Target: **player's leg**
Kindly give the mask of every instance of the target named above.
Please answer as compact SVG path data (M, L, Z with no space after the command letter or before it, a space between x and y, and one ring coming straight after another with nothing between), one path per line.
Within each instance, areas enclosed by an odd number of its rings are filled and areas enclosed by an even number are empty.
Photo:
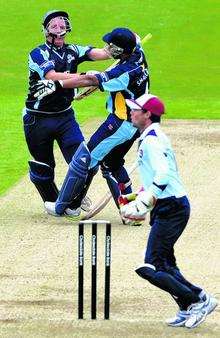
M64 213L65 208L69 207L74 209L75 205L72 200L80 193L83 186L83 183L87 176L88 166L90 160L90 156L87 148L84 142L84 138L77 122L75 119L73 111L71 111L66 114L62 115L57 122L56 133L55 133L57 142L66 161L69 165L69 169L63 184L56 204L57 206L51 204L47 206L48 211L54 214L56 210L59 215ZM76 170L78 165L78 171Z
M103 176L106 180L116 205L119 210L118 198L122 194L128 194L132 192L132 183L125 167L124 166L125 161L124 158L127 153L130 149L134 142L139 136L139 131L137 131L131 139L113 148L109 154L104 158L101 165ZM133 221L127 221L126 219L126 224L133 225L141 225L141 222ZM124 220L121 221L125 224Z
M166 271L166 261L167 253L177 240L183 231L187 223L189 215L188 209L176 210L173 212L172 208L174 208L170 199L166 199L166 201L161 201L156 205L157 211L153 210L156 214L151 223L151 230L149 235L145 257L145 265L139 267L136 271L140 276L156 286L170 293L176 300L177 298L188 305L199 301L199 297L189 288L176 279Z
M114 197L114 183L111 177L107 185L113 185L113 197L116 202L120 194L128 194L132 192L131 181L127 171L124 166L125 160L123 159L132 146L134 142L139 136L139 132L137 131L132 138L120 144L115 147L104 157L103 162L103 173L106 176L102 175L108 180L109 176L107 173L108 172L115 178L118 183L118 188L116 191ZM117 206L117 201L116 204Z
M174 248L172 248L167 257L167 272L168 272L178 280L182 283L187 286L199 296L200 300L207 303L206 312L207 310L207 315L211 313L215 308L217 305L217 300L203 289L191 283L187 280L185 278L181 273L179 269L176 264L176 259L174 253ZM181 300L176 299L176 301L179 307L179 309L175 316L165 321L170 326L184 326L186 322L190 315L190 313L187 309L187 304L182 303Z
M91 137L88 143L88 147L91 153L91 162L90 167L92 168L103 161L104 158L117 146L129 140L133 137L137 130L132 124L126 121L119 119L115 114L109 114L109 116Z
M84 185L86 181L88 173L89 165L91 159L90 154L85 142L82 142L75 153L69 165L69 168L62 186L57 200L55 209L57 214L62 215L65 211L65 209L69 207L71 203L81 192L84 188Z
M73 110L70 110L68 113L61 116L57 122L56 136L56 140L63 155L65 160L68 164L70 163L74 155L80 144L84 141L84 137L78 123L77 122L75 118Z
M88 172L88 174L82 190L81 191L78 195L72 202L70 206L72 208L76 209L80 207L82 207L80 208L86 211L85 208L84 204L83 206L85 200L87 196L86 195L92 182L93 178L96 174L98 171L99 167L98 165L94 167L89 169Z
M130 131L128 129L128 123L123 123L127 121L119 120L115 115L111 114L108 117L91 137L87 145L90 151L91 155L91 160L90 167L87 178L82 191L78 195L73 203L76 205L80 205L83 197L88 190L94 176L97 173L99 164L103 159L116 145L121 143L129 137L133 137L132 136L137 129L132 127Z
M54 172L55 162L53 152L53 138L50 134L50 131L48 123L48 119L43 117L38 117L27 114L26 113L23 117L25 138L31 155L34 159L29 161L30 172L30 179L35 185L43 200L44 201L55 201L58 195L58 190L54 181Z
M177 265L176 264L176 259L174 253L174 248L172 247L168 253L167 256L166 260L167 264L167 271L175 278L188 287L198 295L202 297L203 295L203 289L193 284L187 280L185 278L181 273Z
M113 176L113 170L118 170L118 174L121 173L121 178L128 181L123 185L127 184L128 188L130 180L125 169L119 169L123 166L124 162L123 158L125 153L125 143L129 141L129 149L135 140L130 141L133 137L137 130L129 123L120 119L116 116L112 114L110 114L107 119L98 129L92 136L88 143L88 147L91 153L91 168L99 163L102 163L102 170L103 176L106 180L115 202L118 208L118 199L120 192L117 179ZM128 146L127 145L126 152L128 151Z
M175 278L167 271L166 264L167 255L182 233L188 221L189 215L189 206L187 198L177 199L172 198L158 202L156 206L156 211L152 220L152 226L149 237L145 258L145 266L139 267L136 271L141 277L147 280L154 285L170 293L177 302L178 304L182 304L187 310L187 317L181 319L182 323L176 326L184 325L187 327L192 328L198 326L201 322L205 320L207 314L210 309L216 306L209 298L207 301L201 301L200 297L186 285Z
M67 207L75 209L75 205L73 201L81 192L83 188L88 172L88 166L90 162L90 155L88 149L85 144L83 135L80 129L79 125L75 119L74 113L72 112L64 117L59 126L59 134L57 138L57 141L61 150L66 161L70 165L67 173L58 198L56 204L55 209L58 214L63 214Z

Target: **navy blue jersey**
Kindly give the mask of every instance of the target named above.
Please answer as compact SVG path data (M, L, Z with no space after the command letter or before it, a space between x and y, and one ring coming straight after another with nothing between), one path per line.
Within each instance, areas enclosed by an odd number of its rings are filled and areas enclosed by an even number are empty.
M121 119L130 121L130 108L126 104L125 99L135 99L149 91L149 78L148 67L143 50L142 50L141 46L137 46L134 52L127 60L121 61L115 66L111 69L95 75L99 81L99 86L100 90L105 91L109 91L110 95L107 102L107 109L109 113L114 113Z
M32 50L29 56L29 85L32 85L40 79L44 79L47 72L54 69L57 72L77 73L77 66L84 61L92 61L88 55L92 47L88 46L82 46L70 44L64 44L64 46L60 48L53 47L51 52L51 46L48 42ZM40 100L36 99L29 91L26 101L26 108L32 111L50 113L62 112L69 108L74 97L74 89L63 89L63 88L50 95Z

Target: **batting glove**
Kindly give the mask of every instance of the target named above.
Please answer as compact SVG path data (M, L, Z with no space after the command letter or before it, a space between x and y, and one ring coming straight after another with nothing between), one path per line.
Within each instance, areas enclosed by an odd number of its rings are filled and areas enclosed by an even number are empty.
M146 217L147 213L151 211L153 208L155 204L156 200L152 194L150 192L146 191L141 191L135 200L121 207L120 210L122 216L128 219L137 220L144 220Z
M49 80L39 80L37 83L32 86L31 87L31 92L34 93L34 97L40 100L49 95L53 93L58 89L63 87L62 82L61 80L57 81Z

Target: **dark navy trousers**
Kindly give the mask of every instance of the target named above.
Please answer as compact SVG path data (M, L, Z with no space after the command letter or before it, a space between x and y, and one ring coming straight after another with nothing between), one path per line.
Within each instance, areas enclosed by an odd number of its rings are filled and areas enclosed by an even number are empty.
M30 152L34 159L37 161L45 163L49 165L53 168L55 167L55 163L53 151L54 141L56 140L67 163L71 161L72 157L79 145L84 139L84 138L78 124L75 119L73 110L69 109L68 111L64 113L48 115L41 113L27 113L23 116L24 130L26 141Z
M184 230L187 224L190 214L190 206L187 197L183 196L185 197L179 198L171 197L163 199L158 199L156 204L150 215L150 221L151 229L149 234L145 256L145 263L149 263L153 265L158 269L163 270L169 266L173 267L176 266L176 260L174 254L174 245Z
M145 256L145 265L137 269L136 271L140 276L161 289L170 293L182 310L186 310L189 305L197 302L200 300L199 295L202 289L194 285L185 279L177 266L174 251L174 246L178 239L180 237L186 226L190 215L190 205L186 196L179 198L171 197L163 199L158 199L156 204L150 215L150 221L151 229L148 238Z

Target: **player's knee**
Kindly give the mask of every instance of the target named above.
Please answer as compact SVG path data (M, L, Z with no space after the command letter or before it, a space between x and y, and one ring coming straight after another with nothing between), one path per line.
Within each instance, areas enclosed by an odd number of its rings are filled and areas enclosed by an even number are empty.
M147 280L151 282L154 280L156 271L156 267L150 264L145 264L141 266L139 266L139 267L135 269L135 272L142 278Z
M88 171L89 165L91 161L91 156L89 150L86 145L85 142L82 142L79 146L74 155L69 165L72 170L72 171L76 172L77 176L84 177L88 174Z
M30 175L30 179L34 185L35 185L43 200L44 201L49 201L54 202L57 198L58 194L58 190L56 185L54 181L54 168L45 163L36 161L32 160L27 163L29 163L30 171L29 170Z
M39 183L47 181L51 181L51 183L54 179L54 168L45 163L36 161L35 160L32 160L28 161L30 169L29 174L30 172L30 178L33 183Z

